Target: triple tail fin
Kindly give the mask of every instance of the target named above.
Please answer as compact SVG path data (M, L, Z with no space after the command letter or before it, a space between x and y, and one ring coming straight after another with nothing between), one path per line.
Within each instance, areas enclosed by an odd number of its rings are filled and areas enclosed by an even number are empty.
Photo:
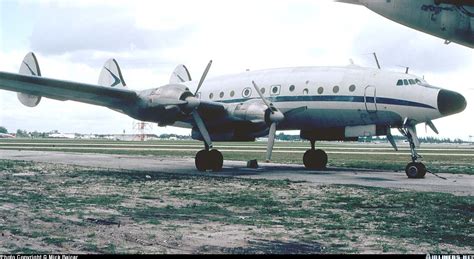
M178 65L175 69L170 78L170 84L180 84L185 82L192 81L191 76L188 70L185 65Z
M34 53L30 51L24 58L20 67L19 74L21 74L31 76L36 76L40 77L41 73L37 59ZM37 96L24 93L17 93L17 97L22 104L28 107L35 107L39 104L41 100L41 96Z
M121 87L126 88L126 84L123 78L121 70L116 60L114 59L109 59L104 65L100 74L98 82L99 85L109 87Z

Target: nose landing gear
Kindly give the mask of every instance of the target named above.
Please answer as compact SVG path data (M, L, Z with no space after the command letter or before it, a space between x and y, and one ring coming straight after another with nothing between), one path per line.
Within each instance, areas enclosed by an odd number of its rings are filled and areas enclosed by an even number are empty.
M411 155L412 162L407 165L405 171L408 178L415 179L420 179L424 178L427 172L426 166L422 163L417 160L423 157L416 152L416 147L419 147L419 141L416 133L416 129L413 125L413 127L401 128L399 130L408 140L410 145Z

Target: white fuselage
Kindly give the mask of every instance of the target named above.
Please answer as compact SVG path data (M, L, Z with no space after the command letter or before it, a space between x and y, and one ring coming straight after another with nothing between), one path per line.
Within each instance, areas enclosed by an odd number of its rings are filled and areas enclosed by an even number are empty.
M392 127L400 126L406 118L419 123L442 117L437 105L439 88L431 87L422 79L414 75L384 71L380 70L355 66L346 67L307 67L272 69L246 72L239 74L218 77L206 80L198 96L203 101L221 102L229 106L229 113L237 104L261 99L252 85L252 81L256 82L265 97L284 113L302 107L307 107L306 111L286 116L285 121L277 127L281 130L311 129L365 125L378 125ZM192 90L197 87L197 82L193 81L184 84ZM407 85L397 85L401 80L409 83ZM175 126L185 126L178 122Z

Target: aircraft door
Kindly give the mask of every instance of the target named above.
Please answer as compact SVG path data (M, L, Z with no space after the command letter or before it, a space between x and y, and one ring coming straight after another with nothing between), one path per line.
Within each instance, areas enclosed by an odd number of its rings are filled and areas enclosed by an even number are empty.
M376 91L376 87L370 85L365 88L365 90L364 101L367 112L372 113L376 113L377 111L377 102Z

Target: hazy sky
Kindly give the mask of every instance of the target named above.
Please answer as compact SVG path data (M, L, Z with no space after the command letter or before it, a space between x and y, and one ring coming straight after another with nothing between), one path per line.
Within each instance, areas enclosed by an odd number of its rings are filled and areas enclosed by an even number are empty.
M443 137L468 139L473 134L474 102L474 50L457 44L445 45L443 40L414 30L385 19L363 7L321 0L299 0L177 1L39 1L18 1L0 0L0 71L17 72L24 55L33 50L38 57L43 76L48 77L96 84L102 64L111 57L116 58L121 66L126 82L130 88L140 90L165 85L177 64L186 64L194 77L198 79L209 59L214 61L209 77L251 70L292 66L333 65L347 65L352 58L358 65L374 67L375 63L370 53L377 52L381 64L385 69L404 71L401 66L409 66L411 73L424 76L429 83L462 93L468 99L468 107L464 113L434 121ZM27 108L20 104L15 93L0 90L0 124L12 132L20 129L44 131L57 130L64 132L97 133L110 133L133 132L133 120L124 115L99 107L73 102L63 102L45 99L35 108ZM188 130L155 127L151 132L157 134L175 132L188 135ZM419 126L420 135L435 135L429 130L425 133L425 126Z

